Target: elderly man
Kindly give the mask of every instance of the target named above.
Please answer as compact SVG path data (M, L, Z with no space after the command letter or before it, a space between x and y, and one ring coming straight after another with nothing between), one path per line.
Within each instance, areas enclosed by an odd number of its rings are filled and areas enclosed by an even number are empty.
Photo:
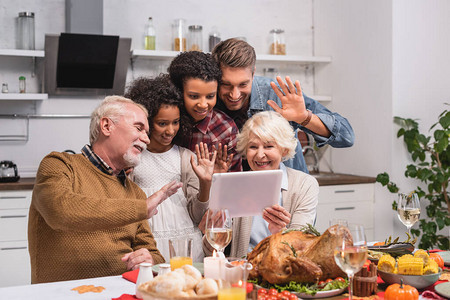
M157 248L149 227L147 219L153 216L157 211L156 206L175 192L183 184L175 182L170 183L148 198L138 186L127 178L125 170L138 164L141 153L149 142L148 134L149 128L146 109L129 99L117 96L109 96L92 113L90 127L90 144L83 147L81 154L74 154L52 152L42 160L37 175L29 214L28 235L32 277L32 283L38 283L115 275L119 275L129 269L136 269L141 262L162 263L164 260Z
M319 147L328 144L334 147L340 148L353 146L354 134L352 127L346 119L337 113L330 111L318 102L304 95L297 80L294 84L289 77L286 77L286 84L277 76L278 86L269 78L254 76L255 72L256 56L254 48L246 42L235 38L232 38L221 42L213 49L212 54L220 66L222 73L222 80L219 87L217 108L229 115L240 129L247 119L260 111L275 110L288 120L295 129L300 129L312 135ZM300 143L298 143L295 157L283 163L287 166L308 173ZM244 169L248 169L246 162L242 161Z

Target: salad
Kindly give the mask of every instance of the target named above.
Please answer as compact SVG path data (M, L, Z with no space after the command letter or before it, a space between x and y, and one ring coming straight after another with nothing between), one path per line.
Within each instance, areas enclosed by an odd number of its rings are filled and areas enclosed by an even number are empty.
M265 283L257 282L257 280L248 280L248 281L256 284L264 288L269 289L274 289L280 292L286 291L299 293L303 293L314 296L317 292L328 291L338 289L346 288L348 285L348 280L341 277L338 277L334 279L328 279L324 281L321 281L317 283L300 283L292 281L286 284L282 285Z

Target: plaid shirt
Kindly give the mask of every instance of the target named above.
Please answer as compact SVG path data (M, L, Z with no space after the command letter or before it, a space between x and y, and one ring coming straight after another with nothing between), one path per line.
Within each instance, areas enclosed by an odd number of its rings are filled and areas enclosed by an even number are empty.
M231 118L221 111L213 108L203 120L194 125L192 135L187 147L191 150L195 152L195 145L201 142L206 143L211 151L213 144L217 148L219 143L228 147L228 154L234 154L233 159L229 171L235 172L242 171L242 163L241 156L237 153L236 149L238 129L235 123Z
M89 145L85 145L81 150L81 152L85 157L89 159L90 162L101 171L106 174L114 176L115 175L112 168L103 160L96 154L93 151L91 146ZM117 176L120 181L122 185L126 186L126 174L124 170L121 170L121 171Z

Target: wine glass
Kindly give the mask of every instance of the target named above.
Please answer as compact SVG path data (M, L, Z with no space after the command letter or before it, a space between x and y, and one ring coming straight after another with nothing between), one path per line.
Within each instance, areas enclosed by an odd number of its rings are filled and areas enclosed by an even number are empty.
M229 213L228 209L220 209L215 211L211 210L207 210L207 215L205 229L205 233L207 241L215 248L217 252L223 252L226 246L231 242L232 236L232 220Z
M349 299L352 300L353 294L353 280L354 276L362 267L366 261L368 254L367 243L363 226L356 224L350 224L347 226L338 225L337 230L337 238L338 242L335 248L334 253L335 261L339 268L347 274L349 282Z
M343 226L348 227L348 221L344 219L340 219L332 218L334 219L330 219L329 223L329 227L336 225L340 225Z
M397 211L399 220L407 227L408 232L409 236L411 234L410 230L413 225L419 220L420 216L420 204L417 193L411 192L413 193L406 194L398 193Z

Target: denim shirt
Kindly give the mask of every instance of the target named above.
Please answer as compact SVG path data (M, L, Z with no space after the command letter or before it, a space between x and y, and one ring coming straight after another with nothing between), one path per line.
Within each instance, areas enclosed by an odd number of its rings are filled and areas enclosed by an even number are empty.
M352 147L355 138L353 130L348 120L337 113L329 111L325 106L303 94L306 107L321 120L331 133L330 137L326 138L315 133L295 122L290 122L294 129L299 129L313 136L318 147L328 144L336 148ZM255 76L253 80L248 113L249 118L253 115L261 111L274 110L267 104L267 100L272 100L276 102L279 107L282 107L280 100L270 85L272 79L263 77ZM308 173L309 173L303 156L301 144L297 141L296 153L293 158L284 162L285 166Z

